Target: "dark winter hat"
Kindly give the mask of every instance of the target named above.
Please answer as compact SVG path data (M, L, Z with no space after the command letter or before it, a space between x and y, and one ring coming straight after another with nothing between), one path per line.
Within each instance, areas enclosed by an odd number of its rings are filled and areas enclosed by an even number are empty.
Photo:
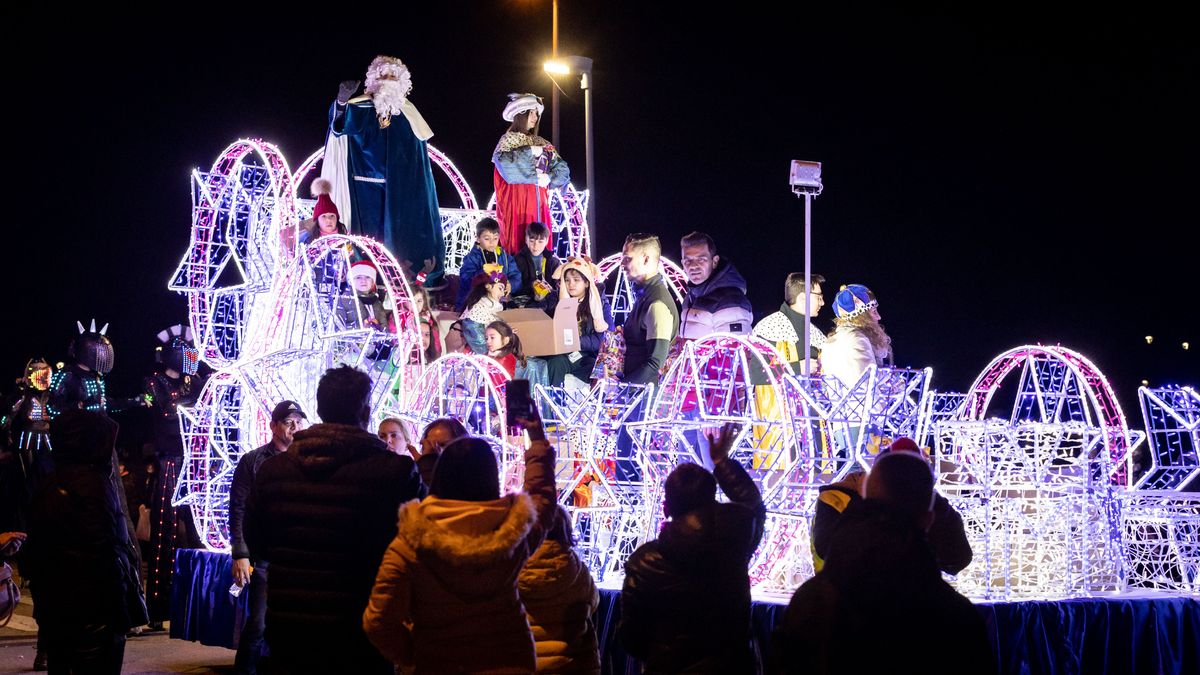
M485 439L465 437L454 440L444 448L439 456L430 486L430 494L438 498L468 501L488 501L500 498L498 465L492 447Z
M835 316L839 318L852 318L868 312L878 306L873 293L865 286L858 284L849 284L842 287L836 295L832 303Z
M280 423L292 414L297 414L307 420L307 416L296 402L288 400L284 400L275 406L272 412L271 419L272 423Z

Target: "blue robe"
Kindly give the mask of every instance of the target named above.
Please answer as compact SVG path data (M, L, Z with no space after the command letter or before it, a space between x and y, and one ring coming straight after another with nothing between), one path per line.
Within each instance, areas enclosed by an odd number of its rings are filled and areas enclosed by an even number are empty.
M369 236L379 241L400 261L407 260L412 263L414 272L420 269L425 259L434 258L438 264L425 280L428 287L442 278L445 250L435 185L428 155L427 143L416 136L407 118L402 114L392 115L389 126L381 128L372 102L367 99L353 101L344 106L332 105L330 112L330 132L336 136L348 136L349 188L351 203L351 229L354 234Z

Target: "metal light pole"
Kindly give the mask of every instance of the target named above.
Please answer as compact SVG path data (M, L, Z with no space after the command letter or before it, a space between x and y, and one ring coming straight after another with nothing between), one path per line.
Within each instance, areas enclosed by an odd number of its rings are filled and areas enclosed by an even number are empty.
M805 292L805 313L810 323L813 317L808 316L809 299L811 292L811 201L822 192L821 164L817 162L792 160L789 180L792 190L798 196L803 196L805 203L804 256ZM803 336L804 369L802 374L807 375L811 374L810 341L810 331L806 329Z
M551 111L552 115L551 141L555 148L559 147L560 139L559 90L556 84L552 89ZM552 7L552 59L557 60L558 56L558 0L553 0Z
M584 93L585 117L585 162L587 178L588 202L587 219L589 244L591 253L596 254L596 205L594 181L593 132L592 91L595 82L592 70L593 62L591 58L579 56L568 56L544 63L544 70L550 74L563 75L579 73L581 77L580 86Z

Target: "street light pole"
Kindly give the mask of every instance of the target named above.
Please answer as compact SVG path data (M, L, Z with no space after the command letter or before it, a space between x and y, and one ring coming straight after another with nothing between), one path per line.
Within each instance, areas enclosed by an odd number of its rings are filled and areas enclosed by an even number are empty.
M582 73L581 86L584 92L585 118L585 157L588 197L588 207L586 215L588 227L588 235L589 249L594 258L598 256L598 247L596 237L596 205L594 181L593 126L592 93L593 75L590 69Z
M587 178L588 206L586 218L588 235L589 252L596 256L596 231L593 144L593 129L592 92L594 81L592 69L593 62L591 58L579 56L569 56L556 60L546 62L543 67L546 72L559 75L580 74L580 86L585 96L585 158Z
M559 91L557 84L552 82L555 86L552 88L551 107L552 116L551 141L555 148L559 148L560 140ZM558 59L558 0L553 0L552 7L552 59Z

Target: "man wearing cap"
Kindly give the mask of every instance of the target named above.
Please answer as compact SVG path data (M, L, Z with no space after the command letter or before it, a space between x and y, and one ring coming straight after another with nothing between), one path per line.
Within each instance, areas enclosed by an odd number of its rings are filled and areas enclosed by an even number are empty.
M332 198L352 232L377 239L400 260L422 261L433 259L435 263L425 282L428 288L441 285L445 251L439 209L427 142L434 133L408 97L413 85L410 71L399 58L378 55L371 63L366 74L365 95L352 99L360 83L351 80L340 84L338 96L330 111L330 130L321 174L333 184Z
M530 93L511 93L501 116L510 126L500 139L492 155L497 218L501 226L501 246L511 255L516 255L525 241L525 228L530 222L551 223L548 188L560 189L566 186L570 179L569 167L553 145L538 135L539 122L544 106L540 97ZM547 246L553 251L552 233Z
M374 264L368 260L359 260L352 264L348 275L354 290L354 296L344 296L339 299L337 314L341 325L345 328L369 327L379 330L386 330L390 324L391 310L385 305L386 295L377 285L377 270Z
M267 587L267 561L251 559L244 535L244 521L246 502L259 469L266 460L287 450L292 442L294 433L307 427L307 417L297 402L285 400L276 405L272 412L270 427L272 438L268 443L243 455L235 470L230 491L229 512L229 529L233 561L233 578L237 584L244 586L249 582L250 613L242 632L235 661L235 672L242 674L255 674L262 648L266 611Z

